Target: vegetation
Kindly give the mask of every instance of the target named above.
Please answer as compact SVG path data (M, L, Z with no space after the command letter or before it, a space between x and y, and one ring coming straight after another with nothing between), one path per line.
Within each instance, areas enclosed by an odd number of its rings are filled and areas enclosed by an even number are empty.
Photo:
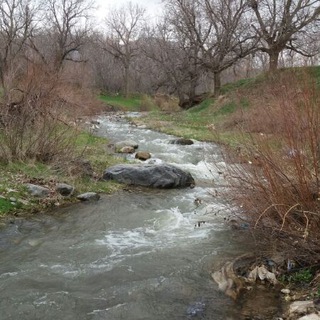
M310 268L302 268L302 269L290 273L283 276L282 278L282 282L286 284L287 283L295 285L307 285L311 282L314 277L314 273L312 272Z
M112 109L130 111L132 112L137 111L151 111L156 109L157 107L154 101L147 95L132 95L131 97L127 97L127 98L121 95L112 95L102 94L104 95L100 95L100 99L108 105L109 106L114 108Z
M18 215L33 212L38 212L54 206L59 206L69 202L75 201L75 198L66 198L59 195L55 189L57 183L66 183L74 186L77 193L88 192L90 191L95 192L108 193L113 192L120 187L114 182L99 181L99 178L105 168L120 161L107 152L107 140L93 135L90 132L82 131L76 137L74 143L75 149L72 157L46 163L35 160L16 161L8 163L0 163L0 170L1 177L0 191L1 195L0 202L0 216L11 214ZM24 186L29 183L45 186L50 189L51 193L49 197L42 199L33 198ZM92 170L88 170L88 163Z
M320 244L319 232L320 224L319 214L320 184L319 170L320 112L320 93L318 88L319 78L319 67L280 70L275 76L270 74L227 86L225 95L214 99L209 99L194 108L173 113L154 111L144 118L134 121L142 121L155 129L183 137L224 143L234 157L231 161L240 163L240 165L233 165L228 173L233 193L239 204L247 213L252 226L265 232L266 239L270 239L270 235L278 236L289 245L294 241L296 248L300 248L299 253L294 253L296 257L300 255L308 258L310 263L316 263L320 253L318 249Z
M126 98L120 95L100 95L100 99L109 105L115 107L119 109L124 109L128 111L139 111L141 104L141 98L139 97Z

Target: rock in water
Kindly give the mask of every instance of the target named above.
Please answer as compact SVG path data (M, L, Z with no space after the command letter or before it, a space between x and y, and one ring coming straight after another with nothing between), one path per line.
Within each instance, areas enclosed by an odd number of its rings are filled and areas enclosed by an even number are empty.
M92 192L88 192L77 196L77 199L83 201L98 201L100 199L100 195L98 193Z
M118 152L120 152L118 151L125 147L131 147L135 149L139 148L138 147L138 143L134 142L136 141L130 140L124 140L126 141L121 141L116 143L115 146L115 151Z
M104 172L102 179L105 180L114 180L118 182L127 184L132 185L136 185L148 187L159 188L175 188L193 186L195 182L191 174L171 165L164 164L158 165L152 165L148 164L142 165L138 164L119 164L121 165L116 165L109 168Z
M180 138L179 139L175 139L170 141L170 144L185 145L191 145L195 143L190 139Z
M141 161L145 161L151 158L151 154L147 152L141 151L140 151L136 153L135 158L141 160Z
M135 149L134 148L130 146L125 146L127 147L124 147L117 151L119 153L127 153L131 154L135 152Z
M187 308L187 315L192 317L196 317L201 316L201 318L204 314L205 308L205 303L200 301L198 301L191 305Z

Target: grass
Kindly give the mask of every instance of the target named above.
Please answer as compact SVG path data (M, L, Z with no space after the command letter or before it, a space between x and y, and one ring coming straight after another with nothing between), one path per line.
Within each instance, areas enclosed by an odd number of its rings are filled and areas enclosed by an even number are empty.
M0 199L0 216L1 216L10 212L16 209L18 207L13 203L15 202L11 202L9 199L1 198Z
M57 183L67 183L74 186L77 194L90 191L102 193L110 193L122 187L118 184L110 181L101 181L98 179L106 168L123 160L114 157L107 152L107 139L95 136L88 132L83 131L79 134L75 141L77 151L79 158L89 160L96 177L91 177L78 173L75 166L76 173L71 171L73 167L71 162L56 164L46 164L31 160L23 162L12 162L8 164L0 164L0 216L4 217L10 214L18 215L42 211L52 207L58 206L64 203L77 201L74 197L70 198L64 198L55 192L55 187ZM40 199L34 198L29 194L24 184L32 183L44 186L51 190L51 194L49 198ZM18 199L16 202L11 202L12 198Z
M302 268L300 270L286 274L281 277L281 282L290 284L301 285L306 285L310 283L314 277L314 275L310 268Z
M128 98L118 95L119 96L111 95L105 95L105 94L99 96L100 100L116 108L117 109L124 111L134 112L145 111L155 111L159 109L154 99L150 96L145 94L141 95L134 95Z
M104 102L115 107L120 109L121 110L125 109L127 111L140 111L141 103L142 99L138 96L134 96L129 98L126 98L120 95L114 96L116 95L100 95L100 99Z

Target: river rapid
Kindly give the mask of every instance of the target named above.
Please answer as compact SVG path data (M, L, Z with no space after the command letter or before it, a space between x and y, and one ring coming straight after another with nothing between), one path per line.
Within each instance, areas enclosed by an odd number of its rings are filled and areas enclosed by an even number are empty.
M0 229L0 319L29 320L43 319L50 320L70 320L95 319L158 320L197 319L234 320L241 319L239 306L220 292L209 274L225 261L250 250L252 242L247 231L231 231L224 220L237 209L232 207L222 191L227 190L223 173L226 168L219 147L213 144L198 142L187 147L169 143L174 137L142 128L136 128L119 116L99 117L100 124L96 134L107 137L114 142L131 139L139 143L139 150L149 151L153 155L149 162L172 164L191 173L197 182L195 188L168 190L149 190L138 188L103 196L99 202L81 203L28 219L18 219Z

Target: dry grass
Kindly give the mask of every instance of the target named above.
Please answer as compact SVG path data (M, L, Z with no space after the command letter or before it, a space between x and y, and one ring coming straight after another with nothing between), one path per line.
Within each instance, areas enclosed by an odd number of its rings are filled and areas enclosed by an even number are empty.
M178 103L179 102L178 99L172 96L165 94L156 94L153 99L155 104L159 109L160 110L166 112L172 112L179 111L181 110Z

